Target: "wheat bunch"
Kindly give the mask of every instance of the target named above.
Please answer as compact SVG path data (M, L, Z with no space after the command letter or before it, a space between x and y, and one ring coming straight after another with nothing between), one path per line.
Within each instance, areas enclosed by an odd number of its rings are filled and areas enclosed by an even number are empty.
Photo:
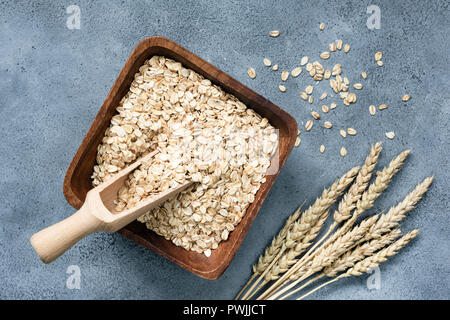
M297 292L319 279L326 276L335 278L309 292L303 298L324 286L345 277L356 275L384 261L404 246L418 234L416 230L395 241L402 234L398 227L400 222L408 211L412 210L432 184L433 177L427 178L421 183L399 203L384 214L378 214L365 219L355 226L358 217L367 210L373 207L375 200L385 191L395 174L399 171L410 152L409 150L402 152L377 174L373 182L368 185L381 151L381 144L377 143L371 146L370 154L366 158L361 170L357 167L353 168L322 193L309 208L300 215L300 208L289 217L277 236L273 238L271 244L253 267L253 274L250 280L240 293L259 275L257 279L243 297L244 300L250 298L272 280L277 281L257 299L284 299ZM354 182L339 204L333 215L334 222L322 238L311 247L330 214L330 206L341 196L353 180ZM344 223L332 233L339 223ZM298 258L308 248L307 253ZM300 288L292 289L300 284Z
M405 235L394 243L383 249L373 255L368 257L357 263L351 268L349 268L346 272L331 280L319 286L313 290L304 295L296 300L301 300L323 287L327 285L337 281L340 279L352 276L359 276L378 266L383 262L384 262L390 257L398 253L398 251L409 243L413 239L417 236L419 230L413 230Z
M307 282L298 288L281 297L280 300L283 300L296 293L323 277L327 276L330 277L335 277L338 273L346 270L352 267L359 261L390 244L401 235L400 229L395 229L381 238L372 240L361 245L352 250L350 250L340 257L332 264L324 269L322 273ZM306 266L300 269L302 275L307 272Z
M318 276L301 287L291 292L287 295L282 297L282 299L301 290L308 285L325 275L329 277L332 277L348 268L352 267L356 262L387 245L397 238L401 233L399 229L391 230L398 226L400 221L404 218L406 213L412 210L421 199L428 189L433 181L434 177L427 177L422 183L418 184L414 190L405 197L405 199L396 206L391 208L386 214L381 215L377 222L371 227L365 236L361 241L368 241L358 246L352 251L348 251L330 266L324 269L322 276ZM290 280L295 281L305 274L311 267L311 262L301 268L298 272L291 276Z
M288 231L286 239L286 248L291 249L286 252L272 268L269 276L271 280L276 279L279 274L286 272L290 266L296 262L296 258L303 252L316 237L327 218L329 213L328 209L342 194L350 183L353 181L359 170L359 167L354 167L338 180L334 182L332 186L328 189L324 189L321 196L302 214L299 220L294 223L292 230Z
M347 251L352 245L356 244L375 223L378 219L378 215L375 215L364 220L357 226L337 239L336 241L326 247L322 248L314 257L311 262L306 273L298 277L298 279L294 281L284 288L270 297L269 300L273 300L294 287L303 280L329 266L339 257Z
M338 209L333 214L334 222L325 234L304 256L301 260L305 260L309 255L337 226L341 222L348 219L351 215L351 212L356 208L356 204L369 184L372 174L382 149L381 142L377 142L376 144L371 146L370 152L365 161L354 182L339 204ZM285 275L289 277L289 274Z
M290 228L288 228L283 246L284 248L279 251L278 255L261 274L261 275L243 297L242 299L247 299L251 297L271 279L277 277L278 274L296 262L296 257L301 254L307 247L301 246L297 247L297 244L303 240L303 238L307 238L313 241L326 219L324 215L328 216L328 208L340 197L347 187L353 181L359 170L359 167L354 167L347 172L344 176L334 182L330 188L324 190L321 195L301 216L298 220L292 223ZM252 293L253 290L263 277L266 278L260 286ZM289 249L286 253L280 254L285 249ZM243 290L236 296L238 297ZM321 227L315 228L316 225Z
M337 226L339 222L348 220L337 232L325 242L325 245L333 241L352 227L358 216L371 206L376 199L387 187L393 176L401 167L409 152L409 149L403 152L390 162L388 167L378 173L374 183L369 188L369 190L365 191L369 182L382 149L380 141L372 146L370 152L354 183L339 205L338 209L334 214L334 222L326 233L298 262L273 285L265 292L273 291L287 282L289 277L293 275L306 263L311 259L311 254L328 236ZM351 215L351 211L357 208L356 212L349 221L348 219ZM366 200L361 202L361 198Z

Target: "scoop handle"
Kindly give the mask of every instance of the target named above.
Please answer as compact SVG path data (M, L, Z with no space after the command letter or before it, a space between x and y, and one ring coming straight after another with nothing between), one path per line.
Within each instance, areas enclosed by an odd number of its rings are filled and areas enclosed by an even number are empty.
M86 236L96 231L100 231L101 223L99 219L98 219L89 212L85 203L78 212L67 218L34 234L30 239L31 244L41 260L45 263L49 263L53 261L65 252L81 239Z

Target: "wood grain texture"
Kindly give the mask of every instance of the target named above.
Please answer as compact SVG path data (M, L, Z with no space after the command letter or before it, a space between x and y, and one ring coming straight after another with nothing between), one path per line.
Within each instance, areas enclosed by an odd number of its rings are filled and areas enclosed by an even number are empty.
M187 270L206 279L216 279L223 273L230 263L254 220L278 174L285 162L294 145L297 134L297 123L289 114L217 68L187 50L174 42L165 38L156 36L143 39L134 49L126 62L82 142L67 170L63 187L64 194L68 202L74 207L78 209L82 206L87 193L92 187L90 178L96 160L97 149L122 97L127 93L136 73L146 60L155 55L162 55L173 59L200 74L236 97L248 106L269 120L274 127L279 130L279 170L273 175L266 175L266 181L257 192L254 202L249 206L245 215L235 230L231 232L228 240L220 243L218 248L214 250L209 258L204 255L178 247L169 241L147 229L144 224L134 221L119 231L119 233L141 245L152 250L165 257Z

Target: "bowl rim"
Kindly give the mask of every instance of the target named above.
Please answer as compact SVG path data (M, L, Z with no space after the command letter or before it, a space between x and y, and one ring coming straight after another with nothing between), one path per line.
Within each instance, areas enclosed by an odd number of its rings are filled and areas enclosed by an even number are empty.
M224 72L173 41L160 36L151 36L140 41L133 50L122 68L76 152L66 172L63 185L63 192L66 199L71 206L79 209L84 201L78 197L74 190L72 180L85 152L92 147L92 141L99 126L105 121L111 121L104 118L111 105L109 98L118 94L118 90L124 82L137 58L152 47L161 47L174 52L204 71L203 76L219 85L226 91L225 87L232 88L256 104L280 118L286 127L288 141L284 154L280 153L278 170L265 189L261 188L257 193L263 193L259 200L260 203L256 204L255 213L240 230L238 237L228 254L221 262L211 269L199 270L178 259L174 256L154 245L147 239L142 237L133 231L133 224L141 224L136 221L118 231L123 236L161 255L187 270L201 277L208 279L217 279L226 269L231 262L258 213L269 192L294 146L298 128L296 120L285 111ZM208 76L211 72L214 76L221 77L218 81L212 80ZM155 232L146 229L150 234ZM228 83L219 83L224 80ZM202 69L208 69L208 73ZM243 222L241 221L236 228Z

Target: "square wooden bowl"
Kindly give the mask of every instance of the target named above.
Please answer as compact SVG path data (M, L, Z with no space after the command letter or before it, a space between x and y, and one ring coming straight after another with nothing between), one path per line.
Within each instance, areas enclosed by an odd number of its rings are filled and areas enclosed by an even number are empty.
M97 147L100 143L122 97L127 93L136 73L146 60L155 55L162 55L173 59L200 74L236 97L249 107L268 119L273 126L279 130L279 168L275 174L266 176L266 181L260 188L242 220L230 235L228 240L220 243L217 249L213 251L209 259L204 255L178 247L171 242L151 231L142 223L135 221L119 231L121 235L139 244L156 252L189 271L206 279L216 279L223 273L230 263L254 220L262 204L294 145L297 134L297 123L289 114L220 70L174 42L165 38L156 36L147 38L138 43L126 62L105 100L70 164L65 177L63 189L67 201L74 207L78 209L82 206L87 192L92 188L91 175L96 161Z

